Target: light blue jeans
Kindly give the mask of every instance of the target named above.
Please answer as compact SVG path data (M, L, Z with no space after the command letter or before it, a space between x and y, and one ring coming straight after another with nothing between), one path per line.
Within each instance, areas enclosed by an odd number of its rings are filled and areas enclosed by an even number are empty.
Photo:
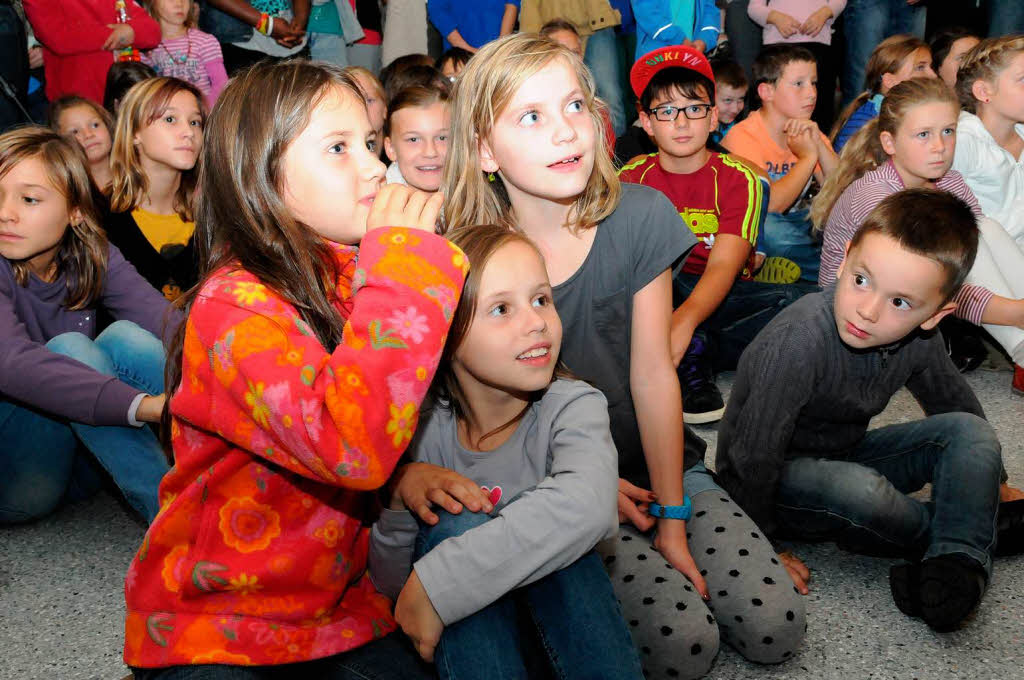
M991 426L980 417L965 413L948 413L869 431L856 449L843 459L796 458L787 462L782 469L776 495L776 515L781 529L789 536L817 540L833 540L851 551L927 558L959 552L976 560L991 575L1002 463L1000 442ZM932 484L932 501L926 503L906 495L928 484Z
M789 259L801 267L801 280L811 282L816 284L820 267L821 245L812 234L808 210L792 210L787 213L768 213L761 233L762 237L757 248L770 257L774 256Z
M435 658L440 680L469 680L477 678L498 678L514 680L542 677L561 679L641 680L644 676L637 655L607 574L597 553L590 552L571 565L510 593L476 613L444 628ZM464 510L456 515L439 511L440 523L421 528L416 543L416 557L422 556L448 538L458 536L491 520L488 514Z
M157 438L149 427L113 426L91 426L67 421L3 399L0 406L0 524L18 523L42 517L56 509L63 500L76 500L95 492L102 482L90 459L78 450L79 441L110 475L129 503L150 523L159 509L157 497L158 486L169 466ZM112 324L93 341L81 333L66 333L53 338L45 345L53 352L71 357L104 374L114 376L133 387L151 394L163 394L165 354L161 341L132 322L119 321Z
M309 34L310 59L327 62L342 68L349 66L347 54L348 49L342 35L335 34L314 32Z
M846 51L842 74L842 108L863 92L866 65L871 53L882 40L892 35L908 33L924 38L926 11L925 3L921 2L909 6L905 0L849 0L842 17L845 23ZM1011 0L1011 4L1017 4L1020 0Z
M596 82L598 96L608 105L613 129L617 137L622 135L626 130L625 92L624 83L626 79L624 72L618 38L614 26L596 31L588 38L584 58L585 64L590 68Z

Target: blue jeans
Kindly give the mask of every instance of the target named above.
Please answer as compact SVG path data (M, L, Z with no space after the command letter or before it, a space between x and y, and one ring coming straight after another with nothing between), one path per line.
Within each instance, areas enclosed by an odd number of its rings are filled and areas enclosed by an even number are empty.
M314 32L309 34L310 59L327 62L342 68L349 66L347 55L347 47L343 36L336 34Z
M742 353L769 321L785 308L804 295L819 290L816 284L800 282L793 284L776 284L737 280L719 306L697 329L706 333L711 350L713 371L717 372L734 370ZM674 305L679 306L691 293L701 277L694 274L679 274L674 279Z
M149 669L132 669L136 680L292 680L298 678L316 678L320 680L436 680L436 675L431 667L420 660L406 637L400 633L394 633L349 651L314 661L273 666L246 667L222 665L218 664Z
M994 431L984 419L965 413L948 413L869 431L856 449L843 459L795 458L782 467L776 498L776 515L784 534L814 540L834 540L847 549L861 552L929 558L943 554L964 553L978 562L991 574L1001 470L1001 447ZM905 495L923 487L927 482L932 484L932 500L927 504Z
M617 137L626 131L625 91L624 84L625 76L618 39L615 28L611 27L598 30L587 39L584 58L585 64L590 68L596 82L597 94L608 106L613 129Z
M606 572L597 553L590 552L571 565L510 593L480 611L445 628L435 655L438 673L443 680L456 680L480 678L525 679L552 675L556 678L618 680L639 680L643 675L639 660ZM492 519L488 514L463 511L457 515L439 511L440 522L433 526L424 526L417 537L415 553L418 559L447 538L457 536Z
M55 509L68 493L72 499L85 496L99 488L99 480L77 451L79 441L109 474L132 506L150 523L159 509L157 497L158 485L169 467L162 448L150 428L125 426L93 426L75 423L8 401L0 401L0 440L4 443L0 460L0 523L22 522L44 516ZM128 320L112 323L94 341L79 333L66 333L53 338L45 345L53 352L71 357L104 374L114 376L133 387L151 394L164 392L163 373L166 354L159 339Z
M846 51L842 74L842 98L841 107L845 107L863 91L866 65L871 53L882 40L892 35L908 33L923 38L925 33L926 9L923 2L909 6L905 0L850 0L842 15L845 27ZM1019 0L1009 0L1014 3Z
M774 256L787 258L801 267L801 280L816 284L820 267L821 251L821 244L812 234L808 210L792 210L787 213L768 213L762 230L763 236L758 249L770 257Z
M1019 0L989 0L989 26L988 33L989 37L995 37L1012 34L1024 33L1024 4Z

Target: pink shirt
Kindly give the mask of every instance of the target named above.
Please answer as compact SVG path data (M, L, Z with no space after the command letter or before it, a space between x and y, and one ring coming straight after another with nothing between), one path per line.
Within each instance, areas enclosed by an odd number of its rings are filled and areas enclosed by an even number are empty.
M763 27L763 44L816 42L828 45L831 43L832 25L834 21L845 8L848 0L772 0L770 8L767 0L750 0L748 7L748 14L755 22ZM832 11L832 18L828 19L817 35L811 36L801 33L794 34L788 38L783 37L775 25L767 23L768 16L772 10L792 16L796 21L803 23L812 13L827 5Z
M824 227L819 283L823 287L836 281L838 268L844 257L846 244L861 226L869 214L884 198L906 188L891 160L869 172L850 184L835 203ZM977 325L981 325L981 316L994 293L980 286L965 283L954 297L957 307L955 315ZM936 182L936 188L950 193L967 203L975 215L980 217L982 213L977 200L958 172L951 170Z
M142 61L156 70L159 75L179 78L194 85L203 93L208 108L212 108L228 79L225 69L220 44L212 35L196 29L188 29L185 35L172 39L162 39L156 48L142 53Z

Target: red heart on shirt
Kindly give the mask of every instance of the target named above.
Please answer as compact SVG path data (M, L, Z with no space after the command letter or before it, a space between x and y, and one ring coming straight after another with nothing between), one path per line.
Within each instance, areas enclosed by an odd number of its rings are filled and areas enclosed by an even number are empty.
M497 505L502 495L502 490L500 486L489 487L485 486L481 486L481 489L486 493L488 493L491 504L495 506Z

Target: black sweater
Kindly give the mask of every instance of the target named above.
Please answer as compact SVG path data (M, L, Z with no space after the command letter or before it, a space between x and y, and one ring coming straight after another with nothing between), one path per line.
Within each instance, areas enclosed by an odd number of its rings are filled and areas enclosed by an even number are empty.
M192 238L184 248L164 249L163 253L157 251L147 239L140 229L129 211L122 213L108 213L104 225L109 239L144 278L167 298L172 300L197 283L198 267Z
M983 410L973 391L951 361L938 334L915 331L895 345L858 351L840 341L833 310L834 287L801 298L771 321L746 349L740 360L729 402L718 431L716 472L724 488L769 536L775 530L774 505L780 469L785 462L799 457L842 458L859 444L867 431L870 419L884 410L893 394L906 385L928 415L962 411L984 417Z

